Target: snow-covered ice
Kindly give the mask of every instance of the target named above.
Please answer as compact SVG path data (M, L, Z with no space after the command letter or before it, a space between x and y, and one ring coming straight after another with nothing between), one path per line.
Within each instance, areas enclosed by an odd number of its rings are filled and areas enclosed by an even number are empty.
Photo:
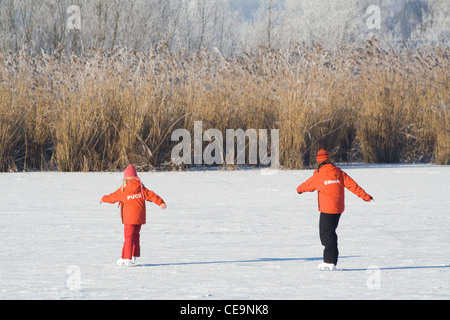
M374 198L376 202L366 203L346 190L346 208L338 229L340 254L339 271L326 272L318 271L317 266L322 260L322 248L318 234L317 193L296 194L296 187L312 174L312 170L276 172L261 170L140 173L141 178L146 186L161 196L169 205L165 211L150 202L147 207L147 223L141 230L141 257L137 267L117 267L114 262L120 257L123 240L123 230L117 205L99 204L100 196L114 191L120 184L123 173L0 173L0 235L0 299L11 299L270 299L450 299L450 167L429 165L353 165L341 167Z

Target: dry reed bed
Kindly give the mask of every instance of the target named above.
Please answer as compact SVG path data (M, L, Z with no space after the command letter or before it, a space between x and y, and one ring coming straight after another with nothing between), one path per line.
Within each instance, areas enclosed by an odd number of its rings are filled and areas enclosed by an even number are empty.
M294 47L287 51L262 50L257 54L224 59L219 52L204 50L191 54L171 54L163 43L153 52L143 53L119 49L113 51L91 50L86 56L29 55L22 51L15 54L0 54L0 171L38 169L43 170L80 171L117 170L132 162L144 171L157 167L171 168L170 161L171 150L176 143L171 141L171 133L178 128L185 128L193 132L194 121L203 121L203 129L216 128L225 133L226 129L280 129L280 164L285 168L304 168L314 163L314 155L319 148L328 148L336 161L395 162L432 162L445 165L450 163L449 100L449 49L433 48L413 52L401 51L397 53L381 50L376 42L370 41L365 48L353 49L346 48L332 52L321 49Z

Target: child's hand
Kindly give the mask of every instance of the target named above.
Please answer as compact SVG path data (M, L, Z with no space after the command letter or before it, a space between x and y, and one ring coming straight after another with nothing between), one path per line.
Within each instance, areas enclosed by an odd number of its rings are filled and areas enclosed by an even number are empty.
M161 209L166 209L166 207L167 207L165 203L163 203L160 205Z

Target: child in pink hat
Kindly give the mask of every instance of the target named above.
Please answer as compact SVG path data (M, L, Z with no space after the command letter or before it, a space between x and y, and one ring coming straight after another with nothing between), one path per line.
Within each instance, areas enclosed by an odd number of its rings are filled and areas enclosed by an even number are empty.
M150 201L165 209L166 205L162 198L144 186L138 176L134 165L129 165L125 170L121 187L111 194L103 196L100 202L113 203L119 202L122 223L124 224L124 233L125 239L122 251L122 258L117 261L117 265L130 265L135 264L135 259L140 256L140 230L142 225L146 223L146 211L145 200Z

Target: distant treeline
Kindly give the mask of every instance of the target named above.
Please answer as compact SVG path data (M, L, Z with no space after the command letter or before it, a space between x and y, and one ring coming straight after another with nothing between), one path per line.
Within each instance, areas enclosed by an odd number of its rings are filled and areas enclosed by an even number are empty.
M255 10L245 15L238 11L239 6L233 5L227 0L41 0L0 0L0 50L4 52L15 52L24 49L33 54L48 53L87 54L91 48L114 49L118 47L143 52L154 50L160 41L164 41L172 53L186 51L190 53L203 48L217 49L226 57L250 52L255 53L262 47L279 50L286 50L294 43L310 46L320 45L328 49L356 46L364 46L364 42L375 36L385 49L407 41L409 47L436 46L448 46L450 39L450 8L448 0L295 0L260 0Z

